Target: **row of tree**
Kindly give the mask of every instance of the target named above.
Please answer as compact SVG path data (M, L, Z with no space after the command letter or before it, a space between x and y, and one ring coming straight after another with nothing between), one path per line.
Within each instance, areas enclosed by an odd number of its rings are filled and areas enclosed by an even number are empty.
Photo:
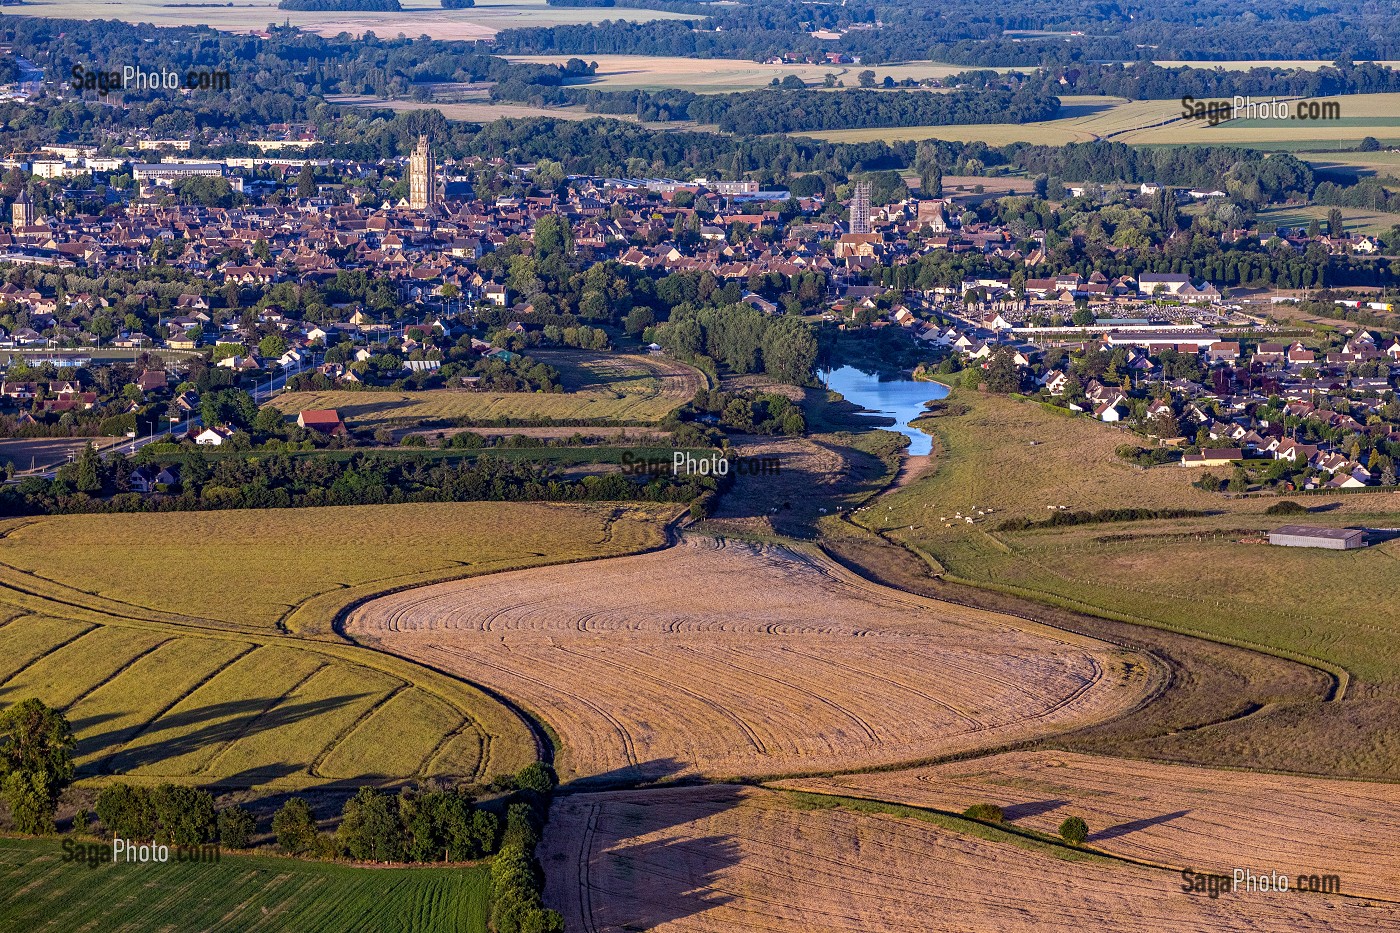
M636 116L647 121L691 121L716 125L725 132L756 135L785 132L862 128L997 123L1022 123L1054 119L1059 110L1059 100L1051 93L972 90L938 94L921 91L892 91L849 90L837 94L805 89L800 80L793 86L728 94L698 94L680 89L612 91L554 85L539 85L513 79L494 86L491 97L537 104L580 105L595 113Z
M616 501L691 502L716 488L711 477L666 475L635 480L617 472L579 477L557 475L547 464L488 456L450 459L409 452L289 455L221 457L211 463L197 451L151 450L143 449L141 459L154 464L172 464L178 469L177 479L156 496L121 491L124 481L129 487L132 464L116 453L106 459L86 456L51 480L32 476L0 490L0 515L106 512L185 511L249 508L280 508L416 502L507 501Z

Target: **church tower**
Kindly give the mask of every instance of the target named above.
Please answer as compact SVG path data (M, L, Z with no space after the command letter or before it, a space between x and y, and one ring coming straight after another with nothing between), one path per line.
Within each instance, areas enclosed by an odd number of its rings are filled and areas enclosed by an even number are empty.
M410 182L409 206L414 209L424 209L439 202L435 174L435 164L429 149L428 136L420 135L417 146L411 155L409 168Z
M855 182L853 197L850 203L850 232L854 234L868 234L872 233L870 216L871 210L871 184L867 181Z
M34 225L35 215L34 205L27 190L22 190L12 203L12 226L16 228Z

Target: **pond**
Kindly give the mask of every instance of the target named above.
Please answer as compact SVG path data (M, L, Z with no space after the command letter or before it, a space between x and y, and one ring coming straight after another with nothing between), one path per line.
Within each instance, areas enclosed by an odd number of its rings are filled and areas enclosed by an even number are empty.
M848 401L872 413L892 417L897 423L890 428L909 437L911 442L906 452L912 455L925 455L931 453L932 437L908 423L925 412L925 402L946 398L949 393L948 388L938 383L912 380L908 378L882 379L879 375L864 372L850 365L821 374L824 384L832 390L838 392Z

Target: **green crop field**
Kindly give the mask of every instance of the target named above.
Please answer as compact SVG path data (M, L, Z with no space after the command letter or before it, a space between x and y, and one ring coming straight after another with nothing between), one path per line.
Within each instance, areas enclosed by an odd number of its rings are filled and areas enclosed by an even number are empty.
M277 397L271 404L289 415L307 409L335 408L351 427L375 427L435 420L466 419L489 422L501 419L543 420L547 419L642 423L655 423L679 405L681 400L663 396L617 396L592 393L506 393L440 390L416 392L367 392L341 391L290 393Z
M535 739L519 716L467 684L399 659L350 644L335 634L331 623L346 605L392 589L506 569L642 550L664 541L661 529L676 509L626 506L463 503L288 510L62 516L0 522L0 705L36 696L65 710L77 733L79 776L284 788L438 776L476 781L517 770L535 756ZM404 739L387 746L380 738L388 731Z
M545 117L582 120L599 116L581 107L538 107L526 104L492 102L486 99L448 102L425 102L375 97L367 95L331 95L328 99L331 103L351 107L385 108L397 111L438 110L448 119L476 123L488 123L497 119ZM636 121L632 115L609 115L613 119Z
M1318 152L1298 151L1297 156L1310 164L1315 170L1330 171L1355 175L1359 177L1389 177L1400 178L1400 151L1352 152L1338 152L1324 151Z
M1389 593L1400 584L1400 538L1350 552L1270 547L1259 532L1301 519L1264 514L1275 498L1231 499L1189 485L1202 471L1172 465L1143 470L1119 460L1113 450L1138 438L1121 428L1048 412L1036 403L958 390L952 400L968 410L930 420L938 439L934 470L854 516L858 522L920 551L950 579L1125 621L1172 628L1310 663L1338 675L1344 700L1290 723L1295 748L1241 745L1233 749L1239 764L1300 768L1307 750L1321 754L1331 733L1331 763L1354 774L1392 774L1400 755L1382 730L1366 725L1393 716L1400 699L1400 625L1380 598L1369 609L1358 593ZM1400 493L1379 491L1355 495L1297 496L1304 505L1324 508L1301 521L1339 527L1394 527L1400 523ZM1179 519L1105 523L1016 531L998 528L1007 518L1045 519L1063 506L1072 511L1124 508L1199 510L1213 514ZM1323 755L1308 763L1324 769ZM1302 715L1279 709L1269 715Z
M0 840L0 929L36 933L45 931L102 930L111 933L144 933L155 930L231 933L353 933L485 933L490 883L488 867L376 869L254 855L223 855L217 863L176 862L139 864L65 862L59 838Z
M1262 229L1269 230L1281 226L1306 228L1312 220L1318 220L1325 230L1327 217L1332 208L1322 205L1272 208L1259 211L1257 216ZM1356 208L1342 207L1342 213L1347 231L1373 235L1387 235L1393 226L1400 225L1400 214Z

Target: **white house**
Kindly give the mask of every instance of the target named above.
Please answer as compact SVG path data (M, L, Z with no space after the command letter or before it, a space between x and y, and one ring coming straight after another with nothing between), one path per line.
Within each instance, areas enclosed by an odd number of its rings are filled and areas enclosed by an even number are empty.
M207 427L195 436L195 443L200 446L221 446L233 433L226 428L218 427Z

